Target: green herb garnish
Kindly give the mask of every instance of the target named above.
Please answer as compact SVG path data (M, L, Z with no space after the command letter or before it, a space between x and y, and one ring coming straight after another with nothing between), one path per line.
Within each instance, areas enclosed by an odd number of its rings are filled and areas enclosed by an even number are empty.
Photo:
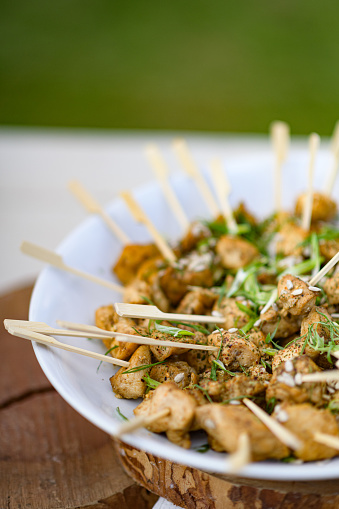
M120 408L118 407L116 407L116 411L118 414L123 420L128 421L129 419L125 416L124 416L120 410Z
M116 345L112 347L106 351L104 355L107 356L109 353L117 348L119 348L119 345ZM100 362L97 368L96 372L98 373L101 366L103 362L104 361L100 361Z

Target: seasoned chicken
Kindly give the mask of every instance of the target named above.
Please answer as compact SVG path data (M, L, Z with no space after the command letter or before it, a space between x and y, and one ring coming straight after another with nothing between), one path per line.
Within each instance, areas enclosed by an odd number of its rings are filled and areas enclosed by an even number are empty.
M197 400L187 392L182 390L173 382L165 382L149 393L141 404L134 409L135 416L142 415L152 415L165 409L169 409L170 413L165 417L158 419L147 427L148 430L157 433L166 432L168 440L187 449L191 446L189 433L195 416L195 409L197 405Z
M208 433L209 439L217 450L233 453L237 450L239 438L242 433L248 433L250 441L252 460L259 461L270 458L275 459L280 459L288 456L289 452L288 448L278 440L258 418L249 410L243 406L210 404L196 407L196 416L197 424Z
M180 243L180 249L182 253L186 253L195 249L198 243L202 240L207 238L211 236L211 232L209 228L199 221L195 221L190 225L189 229L186 234L183 238Z
M286 361L291 360L305 353L310 359L316 360L319 356L319 351L314 349L307 343L305 343L305 338L301 338L294 341L283 349L278 351L273 358L272 363L272 370L273 372L279 367L281 363Z
M337 207L335 202L329 196L319 192L313 192L312 214L311 217L312 222L321 221L329 221L335 217L337 211ZM296 203L295 210L295 214L298 216L302 216L307 195L308 194L304 193L299 196Z
M338 455L338 451L315 441L313 437L315 432L319 432L339 437L339 432L335 417L328 410L315 408L307 404L289 405L284 405L280 408L276 407L273 415L282 425L288 429L298 437L299 437L302 443L302 447L294 452L295 456L304 461L311 461L327 459Z
M308 234L300 227L293 223L289 222L283 225L279 232L276 236L276 241L275 245L277 254L281 254L285 256L289 256L291 255L298 256L302 254L303 247L298 245L303 242L306 238Z
M259 256L259 251L255 246L243 238L230 236L231 235L223 235L218 241L216 247L216 253L220 256L223 267L229 269L238 269L247 265Z
M152 368L150 372L150 377L155 380L161 383L168 381L173 381L181 389L183 389L189 385L197 384L198 378L196 371L185 361L171 361L163 364L157 365Z
M282 316L279 312L271 307L264 313L260 317L261 322L260 325L261 330L266 337L270 332L271 336L275 331L275 338L286 338L299 331L301 321L301 317L297 316L287 313L286 316Z
M329 304L339 304L339 272L337 272L334 276L327 279L324 285L324 290L327 296Z
M210 314L211 309L214 303L217 298L217 294L213 293L211 290L204 288L199 288L188 292L185 296L181 301L176 311L177 313L203 315Z
M154 258L160 255L158 248L153 244L142 245L138 244L130 244L125 246L117 262L113 268L113 271L124 285L131 283L135 278L138 270L145 260Z
M117 398L136 399L143 396L146 390L146 385L142 378L150 371L150 368L145 368L135 372L125 374L126 371L139 366L151 364L151 355L149 347L143 345L138 347L130 359L128 368L120 368L117 373L110 378L111 385L114 393Z
M232 298L224 297L220 302L216 302L213 309L225 317L225 321L223 325L224 329L239 328L244 326L249 321L249 317L247 313L243 311L238 307L236 299ZM243 301L240 304L245 305ZM249 306L245 306L250 310Z
M209 377L211 377L211 370L207 370L207 371L201 374L199 378L199 385L210 397L214 401L220 401L225 398L223 396L225 386L225 382L227 382L233 376L228 373L220 370L217 371L216 376L217 380L213 380Z
M197 373L200 374L205 371L210 367L210 359L207 351L197 350L190 350L180 357L185 360L192 368L194 368Z
M197 334L198 335L180 336L175 337L172 335L157 331L154 329L150 335L153 339L175 341L179 343L198 343L207 344L206 336ZM187 349L182 348L174 346L173 347L153 346L153 344L150 348L154 356L158 361L162 361L173 355L182 355L187 353Z
M324 404L323 396L326 390L326 383L322 382L302 382L298 377L298 375L321 371L317 365L306 355L302 355L293 359L281 363L274 371L270 382L267 388L266 395L267 400L274 398L278 401L283 401L290 404L294 404L310 402L318 406Z
M252 379L251 377L244 374L240 374L233 377L226 382L225 381L222 397L224 401L226 400L239 399L239 397L254 396L262 394L264 396L268 383L268 382L257 380Z
M226 368L232 371L240 371L242 367L246 368L250 366L258 364L260 360L260 354L258 349L254 343L246 339L237 332L232 333L223 331L222 334L222 340L223 344L219 359L222 361ZM208 343L215 346L219 347L221 340L221 334L217 331L208 336ZM217 352L211 352L210 355L211 360L216 359L217 357Z
M246 222L252 225L252 226L256 226L258 222L256 217L248 210L244 202L240 202L238 206L233 212L237 223L242 223Z
M310 329L318 333L320 337L322 337L326 340L330 339L330 332L328 328L320 323L319 322L327 323L327 320L332 323L332 319L328 312L325 308L319 306L313 308L308 315L304 317L301 324L300 335L303 336L307 335Z
M339 236L338 234L338 239L326 240L319 240L320 255L324 257L326 262L333 258L337 253L339 250Z
M213 273L210 267L206 267L200 266L198 271L190 270L177 269L173 267L169 267L159 274L159 282L160 286L172 305L177 306L188 291L188 286L212 287L214 280Z
M247 373L248 373L252 380L257 380L263 382L269 382L272 376L271 374L267 372L264 366L260 364L257 365L251 366L247 369Z
M263 351L266 348L270 348L271 344L270 343L266 343L266 339L264 334L262 331L251 329L248 333L246 338L256 345L259 351L261 356L265 355Z
M95 313L95 322L96 326L102 329L110 331L119 318L113 306L114 305L105 305L107 306L102 306L97 309Z
M152 300L157 307L162 311L165 312L169 312L170 310L170 303L168 298L167 298L160 285L160 277L158 272L152 279L151 282L150 287L152 296Z
M125 286L123 293L123 302L133 304L146 304L145 298L152 300L151 288L146 282L141 280L136 279L127 286Z
M307 284L298 277L288 274L280 278L278 285L278 295L284 311L297 316L306 314L314 307L318 293L310 290Z

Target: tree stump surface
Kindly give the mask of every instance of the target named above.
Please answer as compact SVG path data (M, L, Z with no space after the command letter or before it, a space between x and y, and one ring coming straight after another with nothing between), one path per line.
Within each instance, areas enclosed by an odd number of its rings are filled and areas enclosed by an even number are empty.
M45 376L36 359L30 341L11 336L3 327L4 318L27 319L30 296L32 289L31 285L0 297L0 357L2 361L0 373L0 509L101 509L116 508L151 509L158 498L139 485L125 473L119 462L110 437L87 421L70 407L53 388Z

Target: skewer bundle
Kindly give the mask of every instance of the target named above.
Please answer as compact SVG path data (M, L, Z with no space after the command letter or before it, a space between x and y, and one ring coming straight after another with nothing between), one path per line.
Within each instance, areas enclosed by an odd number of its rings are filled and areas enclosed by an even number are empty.
M103 280L69 267L58 254L25 242L22 247L23 252L74 274L110 288L122 295L124 302L100 308L96 313L96 327L59 321L63 329L55 329L46 324L8 320L4 323L11 334L85 355L120 366L120 370L111 377L112 389L118 397L135 399L144 396L143 402L135 409L136 417L120 427L119 436L145 426L153 432L165 432L170 441L187 448L190 444L190 432L200 428L206 430L212 449L230 452L229 463L234 472L249 461L270 458L282 459L290 454L308 460L338 455L339 432L330 419L337 388L330 390L339 378L333 360L339 357L339 325L334 321L339 302L339 281L333 270L339 259L338 251L329 257L335 228L329 216L326 226L314 222L313 183L314 162L319 139L314 133L310 138L310 156L308 190L301 213L301 224L292 214L281 224L279 214L266 223L258 224L245 207L233 212L229 204L230 186L219 161L213 160L211 174L218 202L205 185L184 141L176 141L174 148L185 169L195 180L216 220L190 226L182 210L176 216L186 234L175 248L169 245L130 193L121 194L135 220L145 225L153 239L152 256L139 257L138 246L134 246L135 257L128 256L129 238L116 225L110 228L125 246L115 271L123 284ZM167 168L157 148L150 145L146 153L172 208L176 210L176 198L169 184ZM320 425L307 439L310 443L324 446L309 456L295 416L296 408L302 413L313 412ZM85 334L102 341L108 349L105 356L55 340L54 335L81 337ZM277 182L281 182L281 169L287 153L288 129L280 124L271 130L276 154ZM72 183L72 191L92 213L98 213L109 224L99 206L78 184ZM271 256L268 249L273 235L280 235L279 257ZM259 420L258 429L245 427L253 420L252 413ZM139 260L130 272L124 270L130 259ZM270 444L266 451L261 451L259 437ZM276 194L276 210L281 213L281 203ZM234 438L231 443L226 438L227 432ZM332 425L324 429L326 418ZM231 423L244 422L243 427ZM292 258L294 263L284 267Z

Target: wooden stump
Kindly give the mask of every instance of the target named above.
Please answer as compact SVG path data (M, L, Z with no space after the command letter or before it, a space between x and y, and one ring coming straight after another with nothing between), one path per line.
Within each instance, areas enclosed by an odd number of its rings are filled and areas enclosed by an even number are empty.
M0 381L0 509L55 509L77 508L99 509L116 508L151 509L158 498L137 484L121 468L109 436L88 422L70 407L53 388L43 373L36 359L30 342L9 335L1 324L0 331L0 356L1 360ZM0 297L0 309L1 323L6 318L27 319L29 302L32 287L30 286Z
M135 481L154 493L167 499L179 506L188 509L315 509L339 509L339 480L303 482L284 482L253 480L223 475L211 474L192 468L170 462L136 449L120 441L115 441L115 448L126 471Z

